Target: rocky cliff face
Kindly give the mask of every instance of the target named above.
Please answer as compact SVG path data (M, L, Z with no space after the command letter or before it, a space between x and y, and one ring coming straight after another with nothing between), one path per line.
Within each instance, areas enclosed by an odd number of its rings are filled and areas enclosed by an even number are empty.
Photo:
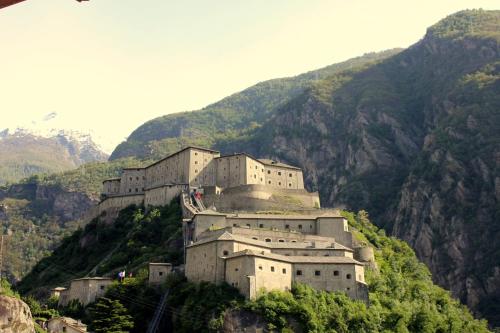
M337 68L316 80L293 82L287 80L256 86L197 112L174 115L150 121L132 134L131 139L115 152L116 157L135 152L144 154L157 146L171 147L172 143L195 143L216 148L226 153L245 151L258 156L276 158L303 167L309 189L320 191L323 206L343 206L352 210L367 209L376 223L395 235L408 241L431 270L436 280L476 311L488 317L495 325L500 326L500 288L498 282L500 263L499 227L500 211L500 11L471 10L457 13L446 18L429 28L424 38L406 50L389 56L377 58L375 63L364 61L352 66ZM256 96L267 103L257 103L250 96ZM278 87L289 87L291 83L294 89L272 89Z
M378 224L411 244L420 258L430 267L437 282L451 291L474 310L488 317L493 324L500 325L500 299L500 247L496 241L500 236L498 221L500 217L500 83L499 12L472 11L456 14L431 27L424 39L401 53L370 67L341 73L314 85L306 92L280 108L264 126L253 133L251 138L237 141L238 149L291 162L303 167L309 188L320 191L323 206L343 206L352 209L367 209ZM219 148L226 149L231 146L224 142Z
M35 331L32 316L28 305L18 299L12 297L0 295L0 332L5 333L34 333Z

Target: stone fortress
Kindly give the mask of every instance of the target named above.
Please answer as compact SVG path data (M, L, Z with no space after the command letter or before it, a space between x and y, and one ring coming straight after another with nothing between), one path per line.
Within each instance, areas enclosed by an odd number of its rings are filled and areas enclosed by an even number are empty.
M183 228L185 263L183 269L188 280L195 282L207 281L217 284L226 282L239 290L245 297L253 299L266 290L290 290L294 282L309 284L316 289L330 291L342 291L352 298L368 301L368 293L365 281L365 266L375 267L373 248L360 245L349 229L346 219L333 210L320 209L318 192L310 193L304 187L303 174L300 168L267 159L257 159L245 153L222 156L217 151L194 147L187 147L144 168L134 168L124 169L120 178L107 179L103 183L102 200L93 215L109 216L132 204L143 205L147 208L169 204L173 198L180 197L183 214ZM150 284L160 284L173 269L168 263L150 263ZM79 295L80 288L75 292L72 284L69 290L62 292L60 303L75 298L88 302L83 290L81 296L71 298L70 294ZM104 289L97 283L93 297ZM202 193L202 197L193 195L194 191ZM76 279L75 284L83 282Z
M309 193L304 189L303 174L300 168L295 167L267 159L257 159L247 154L235 154L222 157L219 152L203 148L187 147L167 157L144 168L125 168L120 178L107 179L103 183L103 200L99 205L96 214L115 209L120 209L131 204L142 204L146 207L164 205L168 203L183 192L193 188L199 188L204 194L204 202L208 205L214 205L219 209L242 209L257 210L279 208L319 208L320 204L318 193Z

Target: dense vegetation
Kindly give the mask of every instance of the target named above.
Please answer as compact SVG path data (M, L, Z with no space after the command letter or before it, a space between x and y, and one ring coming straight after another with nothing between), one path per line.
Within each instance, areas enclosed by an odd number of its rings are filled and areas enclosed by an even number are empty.
M229 310L250 311L262 315L268 323L267 328L283 332L292 332L297 323L305 332L459 332L488 332L486 322L474 320L467 308L451 297L449 293L432 283L431 276L425 265L418 261L410 247L402 241L386 236L384 232L370 223L366 212L361 211L357 214L343 212L344 216L348 219L350 226L356 230L356 236L368 244L376 248L376 260L380 271L367 271L367 279L370 295L370 306L350 299L342 293L331 293L315 290L305 285L295 285L290 293L276 291L260 296L257 300L249 302L244 300L236 294L234 288L226 285L214 286L206 283L198 285L187 282L180 278L172 277L166 284L170 289L169 305L173 307L172 314L175 332L211 332L221 328L224 322L224 314Z
M132 158L126 158L107 163L102 162L85 164L75 169L59 173L34 175L11 186L0 188L0 232L7 235L6 239L7 253L4 264L5 269L11 281L16 281L22 278L39 260L48 255L59 243L63 237L71 234L84 223L81 218L88 208L96 203L102 186L102 180L120 175L122 168L140 165L140 162Z
M65 283L72 279L85 276L91 272L99 276L106 274L113 276L120 270L137 271L148 262L171 262L177 265L182 259L182 247L181 216L180 207L178 201L173 201L170 205L156 209L144 214L143 208L131 206L121 211L119 215L113 223L108 223L103 219L97 218L62 241L59 247L49 256L40 261L18 286L21 291L35 291L38 287L54 286Z
M0 201L0 212L0 216L5 209L7 212L7 219L0 219L0 231L9 235L5 237L4 262L4 273L13 281L20 280L24 275L28 273L35 264L44 257L48 256L60 240L64 237L69 235L79 227L80 223L76 221L61 222L58 218L45 213L41 214L30 214L35 207L30 207L30 201L25 199L19 199L7 198Z

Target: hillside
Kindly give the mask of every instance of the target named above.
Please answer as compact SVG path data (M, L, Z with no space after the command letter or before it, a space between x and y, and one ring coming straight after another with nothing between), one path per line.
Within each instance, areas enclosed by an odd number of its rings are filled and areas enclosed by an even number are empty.
M485 322L474 320L466 308L450 297L449 293L432 283L428 269L418 261L409 246L401 241L385 236L384 232L371 224L366 213L362 211L357 214L346 212L344 214L358 237L375 248L379 272L371 271L367 277L370 293L371 306L367 308L364 303L352 300L340 293L317 292L304 285L296 285L291 292L274 292L260 297L254 302L245 302L229 285L215 286L208 284L196 285L174 276L165 285L170 288L168 314L174 332L231 332L235 325L239 330L252 329L260 322L266 332L273 328L282 331L293 327L295 332L326 332L333 329L338 332L488 332ZM145 215L141 208L131 206L121 211L119 216L112 225L96 219L85 227L64 240L52 255L40 261L29 275L18 286L25 293L43 294L44 287L55 286L93 271L98 274L114 276L117 271L123 269L135 273L136 278L129 279L123 284L117 284L107 292L107 297L120 301L134 318L135 326L133 332L144 332L149 318L160 297L159 292L147 287L146 276L141 270L151 260L168 261L178 264L182 259L181 211L178 203L174 200L169 206L158 208ZM92 316L80 311L80 317L92 325ZM249 316L256 320L244 321Z
M448 289L470 307L499 325L500 283L500 247L495 240L500 236L497 225L500 203L500 11L468 10L451 15L429 28L424 38L406 50L380 56L375 62L359 61L351 66L341 66L314 81L303 81L300 89L274 91L273 81L266 82L234 95L201 111L171 115L150 121L133 132L128 141L117 148L111 158L131 154L154 156L169 151L180 144L192 142L209 146L227 152L246 151L256 155L276 158L303 167L309 189L320 190L323 206L339 206L354 210L365 209L371 212L374 222L392 234L404 239L415 249L417 256L429 266L436 282ZM259 108L238 101L254 101L248 96L255 96L268 104L260 104Z
M381 60L398 53L401 49L395 49L377 53L369 53L362 56L293 77L271 80L260 83L243 91L232 95L199 111L178 113L172 114L154 119L143 124L130 135L127 140L118 146L113 152L110 158L112 160L128 156L157 159L169 154L188 144L207 147L212 145L221 138L238 137L246 130L252 129L260 125L268 119L277 108L296 96L300 95L311 83L325 78L338 72Z
M3 270L11 281L20 280L39 260L48 255L58 245L62 238L72 233L84 224L83 219L88 209L97 203L103 180L118 175L123 167L139 165L135 159L124 159L108 163L90 163L73 170L62 173L42 176L34 176L21 182L0 189L0 231L8 235L6 245L7 250Z
M9 130L5 130L0 133L0 185L8 183L13 183L35 174L60 172L73 169L85 163L93 162L106 161L108 157L92 140L91 136L77 136L63 132L53 133L48 136L43 136L24 130L18 130L11 133Z

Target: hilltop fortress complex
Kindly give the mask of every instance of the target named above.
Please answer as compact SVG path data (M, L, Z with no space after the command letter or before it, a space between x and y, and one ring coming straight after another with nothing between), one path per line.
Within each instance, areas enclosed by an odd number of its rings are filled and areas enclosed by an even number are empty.
M368 301L368 295L364 274L365 267L374 265L373 250L358 243L350 230L346 220L335 211L321 209L318 193L311 193L305 190L302 169L269 159L257 159L245 153L222 156L217 151L194 147L187 147L146 167L124 169L120 178L107 179L103 183L102 199L95 214L105 216L133 204L149 207L169 204L172 199L180 196L183 213L183 229L185 260L184 271L188 280L196 282L206 281L218 284L225 282L237 288L245 296L252 299L265 290L290 290L294 282L306 283L317 289L331 291L342 291L353 298ZM165 276L158 272L159 277L149 277L157 282ZM193 191L202 193L202 197L193 195Z

